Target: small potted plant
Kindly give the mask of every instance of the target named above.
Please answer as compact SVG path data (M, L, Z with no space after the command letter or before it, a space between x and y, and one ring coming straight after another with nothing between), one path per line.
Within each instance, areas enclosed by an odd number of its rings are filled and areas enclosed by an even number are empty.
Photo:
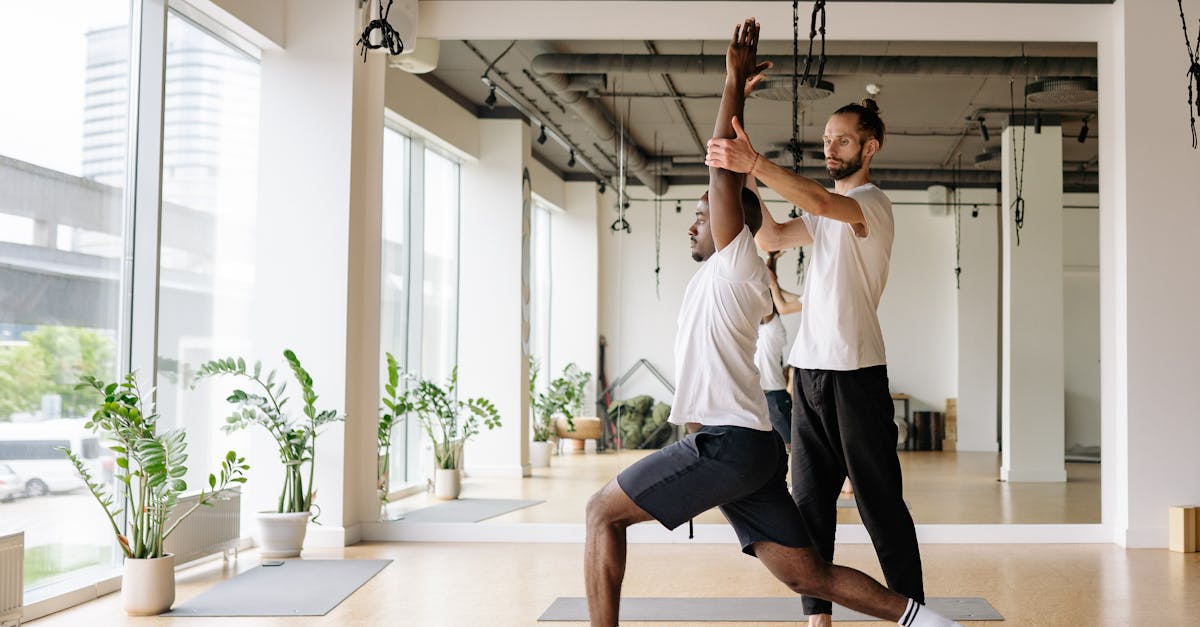
M387 364L387 380L381 400L382 405L379 409L379 417L377 433L377 490L380 501L380 516L384 516L390 493L390 455L393 431L398 421L402 420L413 408L407 389L401 389L401 371L395 358L391 353L385 353Z
M84 425L101 436L116 455L114 477L120 484L119 504L109 489L93 478L84 461L68 448L60 447L82 478L90 492L101 505L125 557L121 596L123 608L130 615L155 615L170 609L175 597L174 555L164 552L164 543L181 522L201 506L211 506L213 500L224 498L227 490L246 481L244 473L248 468L244 459L230 450L221 462L220 476L209 474L208 486L193 505L177 517L171 517L180 495L189 489L183 478L187 472L186 435L184 429L158 432L158 415L152 402L146 408L134 373L128 373L121 382L106 383L91 376L82 377L76 390L94 390L101 398L100 406Z
M208 361L199 366L197 379L227 376L243 379L252 385L250 392L235 388L226 400L236 407L223 429L230 432L256 425L261 426L274 438L285 472L276 510L258 513L260 556L264 558L298 557L302 548L308 521L314 510L315 443L318 433L323 426L344 419L333 409L318 410L315 405L318 397L314 391L312 377L303 367L293 351L286 349L283 354L301 390L303 417L298 418L286 412L285 382L276 380L276 372L272 369L264 379L261 362L256 362L251 371L243 358L228 358Z
M442 499L457 499L461 489L461 463L463 444L479 433L480 426L486 426L489 430L500 426L501 418L495 406L486 398L472 398L464 401L457 398L457 367L454 367L445 387L425 379L418 379L409 392L413 411L432 442L436 468L434 483L435 497Z
M540 368L535 358L529 357L529 387L530 407L533 415L532 426L532 442L530 448L529 459L531 467L549 467L555 432L555 418L563 411L562 396L558 394L553 382L542 392L537 391L537 381Z

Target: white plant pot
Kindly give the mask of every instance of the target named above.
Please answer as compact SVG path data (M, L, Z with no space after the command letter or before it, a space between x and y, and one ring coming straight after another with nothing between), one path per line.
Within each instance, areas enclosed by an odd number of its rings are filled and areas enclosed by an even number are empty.
M439 499L446 500L453 500L459 497L461 490L461 485L460 470L456 469L443 469L440 468L435 471L434 490L434 496Z
M257 512L259 553L261 558L272 559L295 557L299 556L302 549L311 512L291 513Z
M175 557L172 553L159 558L145 559L125 558L121 590L122 607L129 616L148 616L157 615L170 609L175 597Z
M550 467L550 460L554 447L554 443L550 441L540 442L534 442L530 443L530 449L529 458L531 467L540 468Z

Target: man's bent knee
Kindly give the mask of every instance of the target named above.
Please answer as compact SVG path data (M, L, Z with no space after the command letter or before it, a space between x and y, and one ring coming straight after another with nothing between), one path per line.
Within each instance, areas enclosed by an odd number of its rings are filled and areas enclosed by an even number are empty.
M756 554L774 575L791 590L798 594L821 597L827 590L830 579L830 565L826 562L812 548L793 548L767 542L759 542L754 545Z
M587 503L586 514L588 527L601 526L607 526L626 527L634 523L644 520L648 517L624 492L614 479L590 497Z

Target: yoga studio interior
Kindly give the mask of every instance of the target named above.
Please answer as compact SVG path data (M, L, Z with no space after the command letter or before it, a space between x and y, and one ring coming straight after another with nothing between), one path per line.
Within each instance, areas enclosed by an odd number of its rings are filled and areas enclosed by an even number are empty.
M685 288L696 271L687 234L710 177L705 158L723 88L730 32L748 16L762 24L757 56L774 64L746 101L743 127L760 157L833 190L822 151L825 123L839 106L874 98L887 131L870 176L892 202L894 242L879 313L905 502L916 525L929 604L966 625L1195 625L1200 618L1200 332L1199 246L1200 0L900 1L65 0L0 3L0 580L0 626L215 624L232 616L248 625L530 626L586 624L585 542L587 500L628 466L687 435L672 422L677 322ZM716 508L671 531L653 521L629 527L621 625L807 625L797 596L750 555ZM884 578L852 489L838 497L835 562ZM781 290L822 298L806 281L812 255L793 247L777 260ZM763 205L780 222L806 211L763 184ZM805 311L782 315L789 350ZM876 624L837 607L835 624Z

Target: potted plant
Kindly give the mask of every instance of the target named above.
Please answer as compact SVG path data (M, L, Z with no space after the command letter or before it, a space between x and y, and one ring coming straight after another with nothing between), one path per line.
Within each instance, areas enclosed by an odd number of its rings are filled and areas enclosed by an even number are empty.
M536 359L531 356L529 360L529 388L530 408L533 416L532 425L532 434L533 440L530 447L529 460L532 467L549 467L555 432L555 418L560 411L560 403L558 399L552 392L552 385L545 392L537 392L537 381L540 368Z
M286 382L276 381L276 372L271 370L264 380L261 362L256 362L251 371L243 358L228 358L208 361L199 366L197 379L226 376L243 379L252 385L251 392L236 389L225 399L236 407L223 429L230 432L256 425L262 426L274 439L284 470L284 480L275 511L258 512L260 556L264 558L296 557L300 554L306 532L306 527L314 508L315 442L322 426L344 419L334 409L317 410L315 404L318 397L314 391L312 377L303 367L293 351L285 349L283 354L301 390L303 402L302 417L298 418L284 411L288 399L285 395Z
M457 499L462 485L460 475L463 444L477 434L481 424L491 430L501 425L501 418L495 406L486 398L473 398L465 400L457 399L457 365L452 371L445 387L425 379L417 379L415 385L409 391L412 407L423 429L432 441L436 469L434 481L435 497L443 499Z
M84 426L102 436L116 456L114 476L120 487L118 504L109 489L95 480L83 460L68 448L60 447L82 478L90 492L101 505L125 557L121 596L124 609L130 615L155 615L170 609L175 597L174 555L164 552L164 543L181 522L197 509L225 496L225 491L246 481L244 473L248 468L244 459L231 450L222 459L219 477L210 473L207 490L202 491L198 501L176 518L171 517L180 495L189 488L183 478L187 472L186 434L183 429L158 432L158 415L152 402L146 409L134 373L128 373L121 382L106 383L91 376L82 377L77 390L89 389L98 393L103 401Z
M533 467L542 467L549 466L550 453L553 447L553 438L557 436L561 427L559 421L565 424L565 430L570 432L575 430L574 419L581 410L586 383L590 380L590 373L581 371L574 363L569 363L564 367L562 375L551 380L544 392L536 392L536 382L539 368L535 360L530 359L530 404L534 414L533 427L533 443L531 447L530 462Z
M386 514L385 510L390 492L390 456L393 430L397 422L414 409L407 389L400 390L401 371L395 358L391 353L385 353L387 364L387 377L379 411L379 417L377 435L377 490L380 501L380 512L381 518Z

